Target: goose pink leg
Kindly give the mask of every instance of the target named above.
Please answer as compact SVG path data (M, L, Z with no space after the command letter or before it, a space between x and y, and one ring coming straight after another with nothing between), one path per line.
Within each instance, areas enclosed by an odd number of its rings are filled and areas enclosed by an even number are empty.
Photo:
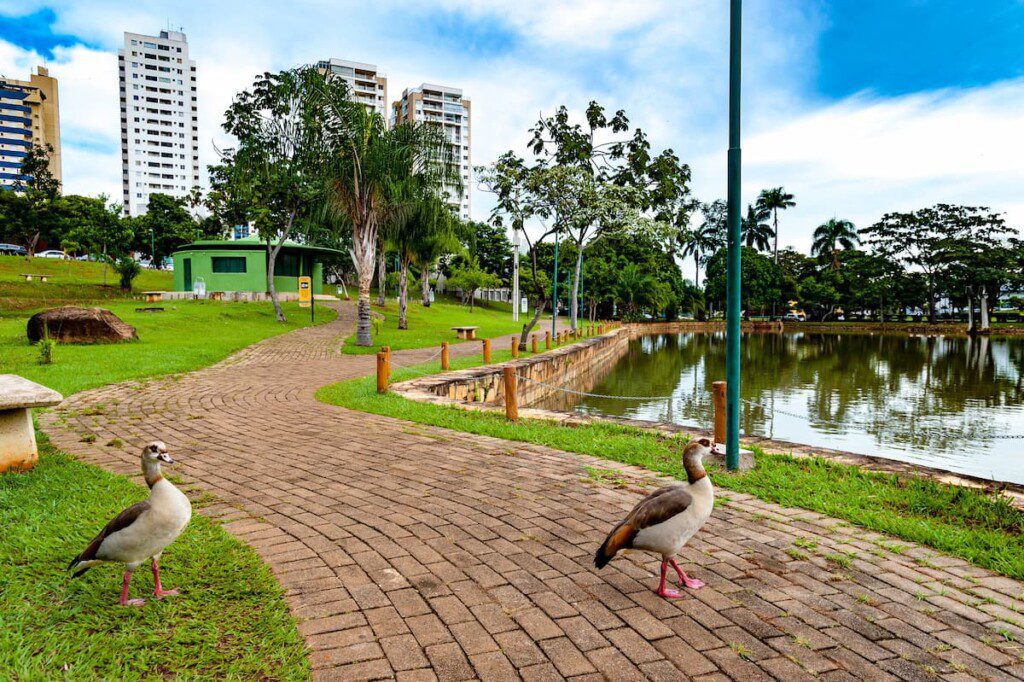
M132 571L125 571L122 589L120 596L119 603L123 606L127 605L136 606L141 606L145 603L145 599L128 599L129 587Z
M154 594L159 600L166 596L178 595L179 593L178 589L164 590L162 587L160 577L158 561L153 559L152 564L152 568L154 579L155 588L154 589Z
M659 586L655 593L664 598L678 598L683 596L680 592L667 587L667 572L668 564L667 560L663 560L661 567L661 573Z
M689 577L682 570L674 559L670 559L669 561L672 567L676 570L681 584L690 589L699 589L705 586L704 582L698 579Z

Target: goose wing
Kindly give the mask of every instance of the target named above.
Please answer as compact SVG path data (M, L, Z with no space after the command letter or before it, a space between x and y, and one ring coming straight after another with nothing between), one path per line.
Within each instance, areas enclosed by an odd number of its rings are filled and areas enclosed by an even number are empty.
M105 539L111 535L132 525L140 516L151 509L150 501L146 500L135 504L125 509L110 521L106 525L101 531L87 546L84 551L73 559L68 566L68 570L83 562L96 561L98 552ZM76 571L74 577L78 577L90 567L86 566Z
M627 516L608 536L595 555L595 565L600 568L607 564L619 550L631 548L634 538L639 531L666 521L689 508L693 503L693 497L686 485L673 485L658 489L639 502Z

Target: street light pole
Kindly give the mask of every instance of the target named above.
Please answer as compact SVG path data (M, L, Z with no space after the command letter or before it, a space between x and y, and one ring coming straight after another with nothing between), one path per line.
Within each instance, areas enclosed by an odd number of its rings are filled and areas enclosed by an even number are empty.
M740 134L741 86L741 46L742 0L730 0L730 56L728 186L727 190L728 208L728 250L726 324L727 339L726 354L727 403L726 408L726 469L733 470L739 469L739 437L740 359L741 341L740 318L741 294L741 138Z
M558 296L557 292L558 284L558 259L559 235L556 231L555 236L554 261L553 282L552 311L552 337L556 337L556 331L558 307Z
M519 268L520 242L519 231L517 227L514 227L513 242L514 251L513 274L513 289L512 293L513 313L513 321L518 323L519 317L519 310L520 306L519 301L520 297L519 290Z

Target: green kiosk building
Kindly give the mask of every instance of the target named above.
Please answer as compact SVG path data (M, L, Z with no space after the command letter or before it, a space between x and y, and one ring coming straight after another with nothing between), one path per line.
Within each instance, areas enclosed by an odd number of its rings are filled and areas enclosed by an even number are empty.
M235 240L202 240L185 245L173 253L173 282L175 291L192 292L196 281L201 277L207 292L249 292L262 293L267 291L267 275L268 255L265 243L254 236ZM299 276L312 276L313 294L323 294L323 262L345 256L343 252L332 249L309 246L286 240L275 262L275 288L279 293L297 292Z

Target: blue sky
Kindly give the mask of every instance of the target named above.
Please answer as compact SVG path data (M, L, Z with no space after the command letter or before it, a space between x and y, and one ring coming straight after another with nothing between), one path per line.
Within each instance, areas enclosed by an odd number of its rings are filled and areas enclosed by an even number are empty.
M60 80L66 191L120 196L116 62L122 31L155 32L169 25L185 29L199 70L201 163L214 161L213 147L227 142L218 126L230 97L260 72L336 56L375 63L389 76L389 99L397 98L403 88L429 82L461 86L473 102L473 163L482 165L509 147L524 152L529 128L539 115L563 104L580 111L593 98L613 109L622 108L651 135L655 148L671 147L694 167L694 189L703 200L724 196L727 75L727 4L722 0L421 0L246 2L242 0L156 2L0 0L0 73L23 78L36 64L45 63ZM781 242L806 249L813 226L836 214L867 225L886 211L910 209L939 201L984 204L1007 213L1014 225L1024 224L1024 51L1018 46L1024 31L1024 3L1019 0L946 1L820 0L748 0L745 4L744 67L744 194L751 199L762 187L782 185L797 195L798 206L783 218ZM490 203L487 194L474 192L474 216L485 219Z

